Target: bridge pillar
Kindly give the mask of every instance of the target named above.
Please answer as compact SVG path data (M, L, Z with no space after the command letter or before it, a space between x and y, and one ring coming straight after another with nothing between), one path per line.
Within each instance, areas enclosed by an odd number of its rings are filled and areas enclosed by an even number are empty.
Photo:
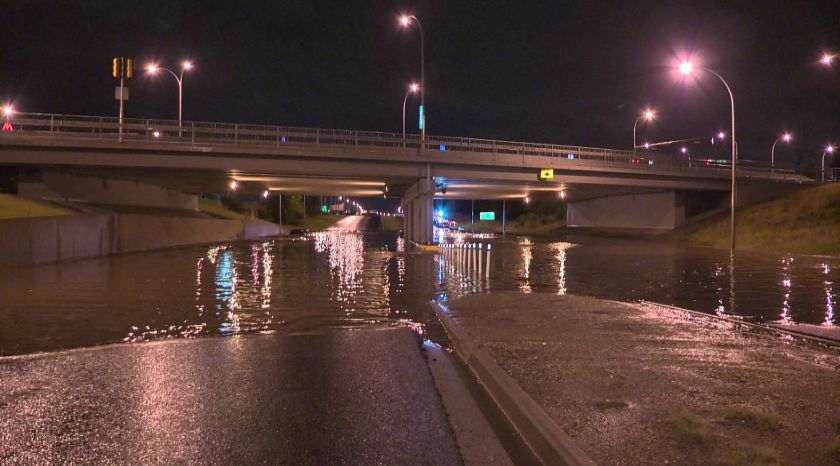
M614 195L567 203L567 226L574 227L652 229L672 230L685 223L685 209L683 196L676 191L656 193Z
M434 191L429 180L425 178L419 180L407 190L401 201L404 218L404 230L405 238L411 241L421 244L432 244L434 240L433 235L433 197Z

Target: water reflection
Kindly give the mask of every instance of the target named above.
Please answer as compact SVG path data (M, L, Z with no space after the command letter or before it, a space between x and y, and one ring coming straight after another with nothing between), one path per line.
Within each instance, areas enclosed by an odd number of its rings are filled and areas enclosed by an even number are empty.
M405 251L405 242L395 235L331 231L315 234L302 241L272 240L190 247L23 268L0 270L0 293L0 354L13 354L102 343L262 331L307 331L324 326L404 325L433 336L437 323L428 303L432 299L452 299L466 294L502 290L588 295L617 300L650 300L712 313L740 315L750 320L837 326L835 283L840 275L840 259L780 256L740 253L732 258L728 252L657 244L611 241L542 241L528 238L480 240L493 246L489 270L486 247L446 250L440 255ZM458 234L457 244L478 240Z
M831 326L835 325L835 318L833 300L833 289L832 287L833 283L829 278L831 270L828 264L824 263L822 266L822 271L825 276L824 282L824 290L826 303L825 304L826 309L825 314L825 319L822 325Z
M793 322L790 303L792 287L792 274L791 270L794 261L793 257L788 257L781 260L782 266L781 270L782 274L782 279L780 284L783 295L782 310L779 321L784 324L789 324Z
M558 263L557 284L557 295L564 295L567 293L566 282L566 270L567 250L575 246L574 244L563 242L555 243L551 246L556 250L556 258Z
M521 272L521 281L519 290L525 293L531 293L530 279L531 261L533 257L532 248L532 243L530 239L524 237L519 239L519 248L521 252L522 267Z

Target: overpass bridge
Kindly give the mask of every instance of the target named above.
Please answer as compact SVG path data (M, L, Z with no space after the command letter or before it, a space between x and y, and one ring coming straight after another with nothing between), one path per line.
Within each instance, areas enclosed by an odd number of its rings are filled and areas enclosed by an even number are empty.
M223 192L233 179L245 190L285 193L400 197L406 217L406 236L420 242L431 242L432 201L436 196L451 199L521 199L534 192L561 192L571 207L579 206L578 218L597 223L589 203L611 198L610 209L622 211L633 205L644 211L673 209L680 202L675 193L687 191L729 191L729 165L709 160L688 160L661 154L586 147L439 136L428 136L424 144L416 135L363 131L224 123L127 118L121 126L118 118L17 112L11 122L15 130L0 133L0 165L34 167L68 173L151 184L186 193ZM752 166L739 166L739 178L774 183L796 183L808 180L789 171ZM554 171L550 179L539 178L542 169ZM678 222L678 215L668 215L663 224Z

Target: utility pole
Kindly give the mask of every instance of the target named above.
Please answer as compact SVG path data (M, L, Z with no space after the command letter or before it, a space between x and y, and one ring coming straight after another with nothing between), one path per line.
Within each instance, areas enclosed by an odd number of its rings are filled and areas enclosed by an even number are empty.
M115 57L112 61L112 77L120 80L120 86L115 89L115 99L118 99L120 103L119 108L119 142L123 142L124 124L124 106L125 100L128 100L128 89L124 87L125 79L133 79L134 69L134 59L123 57Z

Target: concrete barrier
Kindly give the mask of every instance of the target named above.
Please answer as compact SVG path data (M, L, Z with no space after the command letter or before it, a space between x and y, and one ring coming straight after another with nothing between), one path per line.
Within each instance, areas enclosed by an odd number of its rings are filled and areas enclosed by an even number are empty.
M280 226L268 222L249 220L230 220L189 218L155 215L125 214L85 214L77 215L12 219L0 220L0 265L28 265L126 252L139 251L184 245L257 238L281 234Z

